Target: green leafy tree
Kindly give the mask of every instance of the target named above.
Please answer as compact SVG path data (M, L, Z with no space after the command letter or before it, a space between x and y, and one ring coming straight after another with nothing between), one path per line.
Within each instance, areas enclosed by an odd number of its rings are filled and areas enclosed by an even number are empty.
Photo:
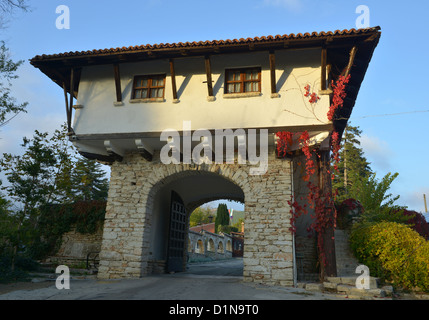
M350 194L361 203L364 209L364 212L362 216L362 222L372 222L387 221L405 223L411 218L403 214L404 207L397 205L396 202L400 197L399 195L394 196L393 194L388 192L393 182L397 177L399 173L388 173L380 180L376 178L376 174L373 173L365 177L356 180L350 190Z
M213 217L212 208L208 207L201 207L203 206L196 208L192 213L190 217L190 227L198 226L198 225L210 223L210 219Z
M40 133L37 129L32 139L24 138L21 146L26 149L23 155L19 155L3 154L0 165L6 176L9 184L3 188L7 193L10 198L18 208L14 213L13 218L16 229L11 231L10 241L13 245L12 272L14 269L14 264L16 256L22 248L31 245L31 240L37 232L37 225L40 207L49 202L55 188L55 184L53 172L58 161L52 148L49 147L47 133Z
M42 208L54 204L69 204L81 200L95 200L106 199L108 183L99 165L93 161L82 159L75 160L75 153L70 146L65 134L66 130L64 125L61 130L56 130L51 137L46 133L42 133L36 130L32 139L23 138L22 146L24 150L23 155L14 155L5 153L0 160L0 168L4 173L8 182L2 188L16 209L3 215L8 222L7 227L8 231L1 233L7 238L7 242L13 247L12 258L12 271L16 256L20 254L31 254L32 249L41 236L39 223Z
M26 112L27 102L19 104L14 97L11 96L11 90L12 80L18 78L16 74L17 69L24 61L13 62L10 58L10 54L8 49L6 46L4 41L0 41L0 109L0 127L6 125L14 116L20 112ZM12 116L9 118L7 117Z
M226 204L219 204L217 210L215 224L215 230L217 231L219 230L219 226L228 226L230 221L228 210Z

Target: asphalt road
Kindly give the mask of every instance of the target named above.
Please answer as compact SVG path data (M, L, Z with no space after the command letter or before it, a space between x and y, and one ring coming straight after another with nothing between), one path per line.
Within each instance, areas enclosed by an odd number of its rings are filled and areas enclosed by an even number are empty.
M173 274L152 275L138 279L112 280L101 280L91 279L70 281L70 289L57 289L53 280L49 287L32 290L19 290L0 295L0 300L169 300L173 301L186 300L308 300L326 300L341 299L337 296L326 294L309 292L296 288L272 287L251 283L243 282L242 277L243 259L230 259L232 260L219 261L208 263L190 264L186 272Z

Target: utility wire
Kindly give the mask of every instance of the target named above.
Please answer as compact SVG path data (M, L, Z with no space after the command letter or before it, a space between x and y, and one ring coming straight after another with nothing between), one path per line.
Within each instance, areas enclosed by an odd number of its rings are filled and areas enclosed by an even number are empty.
M372 115L368 115L359 117L343 118L337 118L334 120L352 120L376 117L394 116L407 114L422 113L429 112L429 110L417 110L415 111L403 112L386 114Z
M0 128L6 125L7 124L13 119L21 112L19 110L16 114L7 120L1 123L0 124Z

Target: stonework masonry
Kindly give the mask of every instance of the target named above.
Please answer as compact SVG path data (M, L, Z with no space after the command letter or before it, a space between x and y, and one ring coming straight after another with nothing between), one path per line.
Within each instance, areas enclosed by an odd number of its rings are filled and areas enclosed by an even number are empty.
M293 262L293 238L290 228L291 210L288 202L291 198L292 186L291 161L287 159L276 159L274 149L269 151L268 171L263 175L249 175L249 169L253 166L240 164L163 164L156 153L150 163L137 154L127 154L121 162L115 162L111 167L111 175L102 246L100 254L100 264L98 276L101 279L124 278L137 278L148 274L153 269L148 263L155 260L150 250L151 229L154 218L154 200L157 192L166 184L191 175L215 174L235 184L243 191L245 210L245 232L243 261L244 265L243 277L245 281L275 285L292 286L294 281Z
M72 230L62 235L62 240L60 248L55 254L44 261L45 262L52 262L69 266L69 267L86 265L88 254L92 263L95 256L96 258L100 250L103 234L102 228L97 228L96 232L92 234L82 234L78 232L73 227Z

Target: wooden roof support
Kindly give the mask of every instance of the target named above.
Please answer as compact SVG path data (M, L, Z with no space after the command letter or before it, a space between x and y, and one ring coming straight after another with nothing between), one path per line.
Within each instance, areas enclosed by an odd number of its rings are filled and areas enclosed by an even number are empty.
M270 72L271 91L272 96L273 95L277 94L276 86L276 82L275 63L275 55L274 51L270 51L269 54Z
M357 50L357 46L353 46L351 50L350 51L350 55L348 64L346 68L343 73L344 73L344 77L347 77L350 73L352 67L353 67L356 54Z
M176 102L178 100L177 93L176 81L175 74L175 70L174 61L175 60L171 59L169 61L170 68L170 72L172 84L172 90L173 98Z
M212 75L210 58L209 56L205 56L205 68L207 80L208 96L210 97L214 97L213 92Z
M321 54L321 89L322 91L327 89L327 51L326 47L322 47Z
M119 64L114 64L114 76L115 80L116 96L116 102L122 102L122 93L121 86L120 75Z

